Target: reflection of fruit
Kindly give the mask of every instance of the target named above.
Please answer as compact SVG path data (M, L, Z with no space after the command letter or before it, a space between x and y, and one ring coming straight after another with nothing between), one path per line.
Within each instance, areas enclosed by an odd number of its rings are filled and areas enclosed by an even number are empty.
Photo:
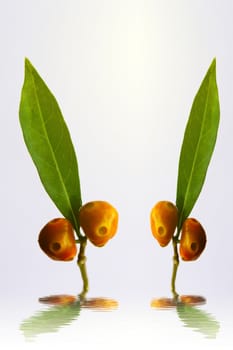
M170 241L175 231L178 221L178 210L176 206L172 203L168 201L160 201L152 208L150 216L150 220L152 233L162 247L167 246Z
M117 309L118 307L118 303L117 301L113 299L103 298L89 298L91 299L86 299L82 304L82 308L86 308L88 309L105 311Z
M151 302L151 307L154 308L159 308L163 309L176 307L177 303L177 300L173 298L160 298L158 299L153 299Z
M202 226L197 220L192 218L189 218L184 221L182 228L180 243L180 253L181 257L183 260L188 261L196 260L200 255L204 249L206 244L206 235L204 230Z
M72 295L50 295L52 296L48 296L39 298L39 302L44 303L42 304L57 305L64 305L71 304L77 301L77 297Z
M41 249L53 260L68 261L73 259L77 253L77 249L74 234L73 228L71 224L67 219L63 218L59 218L52 220L46 224L40 232L38 241Z
M204 297L196 295L182 295L178 297L180 298L168 298L164 297L164 298L153 299L151 302L151 306L152 308L167 309L175 307L181 305L187 304L192 306L205 304L206 303L206 299Z
M96 246L100 247L106 244L108 240L112 238L115 234L117 230L118 222L118 213L114 207L110 204L104 201L94 201L88 203L81 207L79 214L79 221L80 225L88 239Z
M206 303L206 299L204 297L196 295L181 295L180 298L181 303L192 305L199 305L204 304Z

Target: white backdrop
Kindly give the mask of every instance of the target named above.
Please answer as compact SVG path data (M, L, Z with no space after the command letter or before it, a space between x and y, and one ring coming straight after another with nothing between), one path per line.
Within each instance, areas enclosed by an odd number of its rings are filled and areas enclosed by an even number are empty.
M177 167L184 130L194 96L213 58L217 58L217 79L219 90L221 114L220 127L216 146L203 190L192 213L205 226L208 240L206 250L198 261L191 263L181 263L177 279L177 289L182 293L200 294L219 301L232 296L233 288L232 266L233 260L232 250L233 242L232 228L233 166L232 150L233 76L233 2L226 0L165 1L159 0L40 0L0 1L0 39L1 47L0 66L1 126L0 130L1 188L1 250L0 261L1 285L0 294L3 301L15 297L26 300L49 294L78 293L81 288L81 278L74 262L64 263L51 261L40 251L37 241L38 232L46 222L60 215L43 188L24 144L18 118L20 95L24 74L24 57L29 58L56 97L69 127L78 158L81 182L83 202L98 199L107 200L117 207L120 216L119 229L116 236L106 247L99 249L89 244L87 251L91 296L103 295L133 302L141 298L149 303L151 297L170 296L170 280L172 264L172 247L160 248L151 235L149 224L149 213L155 202L164 199L174 201L176 192Z

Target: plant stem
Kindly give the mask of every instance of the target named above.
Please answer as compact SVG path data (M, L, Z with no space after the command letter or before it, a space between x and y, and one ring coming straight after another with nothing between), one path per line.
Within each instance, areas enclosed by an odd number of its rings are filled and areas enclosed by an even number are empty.
M172 238L173 249L174 253L173 258L173 268L171 282L171 290L174 298L177 298L179 295L176 290L175 284L176 282L176 277L179 264L179 258L177 246L178 240L179 231L178 234Z
M83 235L81 239L80 237L80 250L78 256L77 264L79 267L81 274L83 282L83 287L82 291L79 295L80 298L83 299L88 291L89 287L88 276L87 277L86 262L85 250L87 243L87 238L84 236Z
M73 226L78 239L76 243L78 243L84 238L86 238L81 234L80 230L80 226L75 216L74 215Z

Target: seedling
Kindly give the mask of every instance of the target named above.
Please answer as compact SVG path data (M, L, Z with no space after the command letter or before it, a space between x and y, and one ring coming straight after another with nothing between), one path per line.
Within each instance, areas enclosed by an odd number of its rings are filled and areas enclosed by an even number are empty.
M176 198L176 206L168 201L162 201L156 204L152 209L150 218L151 224L151 228L153 235L158 241L161 246L167 246L171 240L174 252L173 261L173 269L171 281L171 291L176 299L178 295L176 289L176 277L179 264L179 255L177 246L180 244L180 255L183 260L187 261L196 260L200 255L204 249L206 244L206 234L204 228L196 219L188 218L198 198L204 183L207 171L216 142L220 116L220 112L218 90L216 80L216 61L214 58L194 99L185 131L179 159Z
M43 80L28 59L25 59L25 77L21 95L19 114L21 127L26 145L39 174L42 183L46 191L56 206L64 217L52 220L44 226L39 235L39 244L43 251L51 258L55 260L66 261L73 259L78 251L78 256L77 263L80 269L83 282L83 288L80 296L85 297L89 286L86 268L86 258L85 251L88 239L92 240L92 236L89 236L91 228L95 226L97 238L99 236L104 243L114 236L117 230L118 216L116 209L110 204L104 201L92 201L96 215L88 218L87 207L82 205L81 191L77 158L70 134L57 102L55 98ZM79 218L80 215L87 218L89 227L86 235L85 222L83 228ZM99 217L106 218L97 224L96 221ZM111 213L115 219L112 221ZM76 240L74 237L74 231L76 235ZM78 244L79 249L75 248Z

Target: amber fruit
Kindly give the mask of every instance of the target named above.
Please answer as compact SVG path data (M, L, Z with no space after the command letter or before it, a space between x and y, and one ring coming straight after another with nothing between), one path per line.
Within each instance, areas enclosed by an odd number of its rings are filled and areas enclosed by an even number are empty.
M73 228L71 224L67 219L63 218L58 218L52 220L45 225L40 232L38 241L41 249L52 259L55 260L65 261L69 261L73 259L77 253L77 248L75 240L74 232Z
M150 218L151 230L153 235L161 246L163 247L167 246L171 239L174 233L177 226L178 220L178 210L176 206L172 203L168 201L160 201L153 207L151 211Z
M200 256L204 249L206 244L206 236L204 228L202 226L196 219L192 218L189 218L184 221L182 228L180 243L180 254L181 258L185 261L191 261L195 260Z
M81 208L79 212L79 223L83 231L89 240L96 246L100 247L105 245L116 233L118 225L118 213L116 209L112 205L107 202L103 201L93 201L87 203L83 206Z

